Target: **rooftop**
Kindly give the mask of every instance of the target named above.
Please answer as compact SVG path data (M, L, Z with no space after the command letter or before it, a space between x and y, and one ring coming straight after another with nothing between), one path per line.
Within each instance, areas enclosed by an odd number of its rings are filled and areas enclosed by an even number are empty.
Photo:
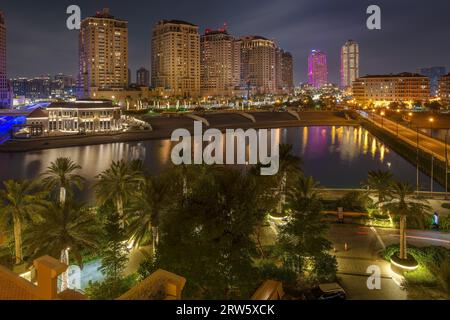
M271 40L266 38L262 36L255 35L251 35L249 36L245 36L240 39L247 40L264 40L271 41Z
M109 8L103 8L102 11L98 11L94 16L88 17L91 18L109 19L120 21L123 22L127 22L124 20L115 18L115 16L111 15L110 12Z
M421 77L426 78L426 76L416 73L403 72L403 73L394 74L376 75L367 75L360 78L389 78L408 77Z
M77 109L84 108L88 109L91 108L112 108L117 106L114 106L111 100L101 99L82 99L84 100L79 100L72 102L54 102L50 104L47 108L47 109L56 108L79 108Z
M157 23L160 24L176 24L187 25L195 27L197 27L198 26L192 23L181 20L178 20L174 19L172 20L161 20Z

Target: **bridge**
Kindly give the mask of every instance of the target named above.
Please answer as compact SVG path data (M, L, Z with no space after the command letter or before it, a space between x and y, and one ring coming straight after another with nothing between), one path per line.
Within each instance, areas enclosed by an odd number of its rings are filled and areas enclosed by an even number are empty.
M51 102L39 102L17 108L15 109L0 109L0 144L2 144L10 139L13 131L17 128L26 124L26 119L29 114L38 108L44 108L48 106Z
M448 144L436 139L430 137L420 132L418 128L415 130L408 128L398 123L372 112L359 111L359 114L364 118L373 124L397 137L397 138L415 148L417 147L423 151L432 155L437 159L445 163L445 162L450 163L448 155L449 153L449 148Z

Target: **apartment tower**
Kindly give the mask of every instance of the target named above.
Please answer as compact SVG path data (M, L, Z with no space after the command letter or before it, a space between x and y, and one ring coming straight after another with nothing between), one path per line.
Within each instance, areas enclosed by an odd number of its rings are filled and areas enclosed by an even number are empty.
M200 37L198 31L198 26L188 22L176 20L162 20L157 23L153 29L151 61L152 68L151 73L152 86L156 88L162 88L171 93L171 95L185 97L198 97L200 94Z
M240 48L240 42L235 40L233 36L228 33L226 27L216 30L206 29L200 40L201 78L201 92L203 96L232 96L235 88L240 85L240 69L241 65Z
M146 69L142 67L136 71L136 84L141 87L149 87L150 85L150 72Z
M241 45L241 80L243 85L251 87L257 94L268 94L277 92L277 79L279 76L277 78L277 61L279 61L279 53L275 44L273 41L259 36L248 36L240 39Z
M94 16L84 19L81 24L81 28L79 36L79 78L82 96L89 97L97 90L120 90L128 87L129 72L128 65L128 22L126 21L117 19L109 13L109 9L104 9Z
M293 91L294 87L293 65L293 57L291 53L282 50L281 53L281 70L282 84L282 88L283 92L287 93L291 93Z
M354 81L359 78L359 44L352 40L349 40L342 46L341 51L341 88L346 88L351 87Z

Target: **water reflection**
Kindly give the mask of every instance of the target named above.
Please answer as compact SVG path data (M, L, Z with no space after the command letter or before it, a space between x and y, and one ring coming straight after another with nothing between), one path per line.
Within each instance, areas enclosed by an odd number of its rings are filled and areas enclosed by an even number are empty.
M329 127L318 126L312 127L276 129L276 142L293 144L293 153L302 157L306 174L314 176L323 185L329 187L359 187L362 180L366 178L368 170L378 169L387 170L392 170L396 178L415 184L416 171L415 167L392 151L363 128L335 126ZM171 163L170 158L172 144L169 140L119 143L46 150L26 153L0 154L0 180L33 178L44 171L57 157L69 157L83 167L83 174L88 180L89 188L93 185L96 176L109 167L112 161L142 159L149 171L155 173L159 172ZM430 185L430 178L421 173L420 181L425 187ZM90 191L85 191L84 196L88 199L92 198ZM443 190L440 186L434 190Z

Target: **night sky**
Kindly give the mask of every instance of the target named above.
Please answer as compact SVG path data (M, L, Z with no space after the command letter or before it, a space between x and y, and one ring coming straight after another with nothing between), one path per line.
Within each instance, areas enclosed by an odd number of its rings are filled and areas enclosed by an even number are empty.
M236 36L254 34L274 39L278 45L294 54L296 83L306 81L307 55L311 49L319 49L328 53L329 75L330 81L337 83L339 76L339 60L340 48L346 40L353 39L360 43L360 75L379 73L415 71L420 67L435 66L445 66L450 70L450 0L444 0L247 0L129 0L125 1L103 0L98 1L86 0L16 0L0 2L0 9L5 12L7 25L8 77L63 73L76 75L78 60L78 32L66 29L66 7L74 3L81 7L83 17L90 16L103 7L109 7L112 15L129 21L129 64L134 80L136 69L142 66L150 68L150 43L152 26L160 19L176 19L185 20L199 25L201 33L206 28L217 28L227 22L230 32ZM366 8L373 3L382 8L382 30L369 31L366 27Z

